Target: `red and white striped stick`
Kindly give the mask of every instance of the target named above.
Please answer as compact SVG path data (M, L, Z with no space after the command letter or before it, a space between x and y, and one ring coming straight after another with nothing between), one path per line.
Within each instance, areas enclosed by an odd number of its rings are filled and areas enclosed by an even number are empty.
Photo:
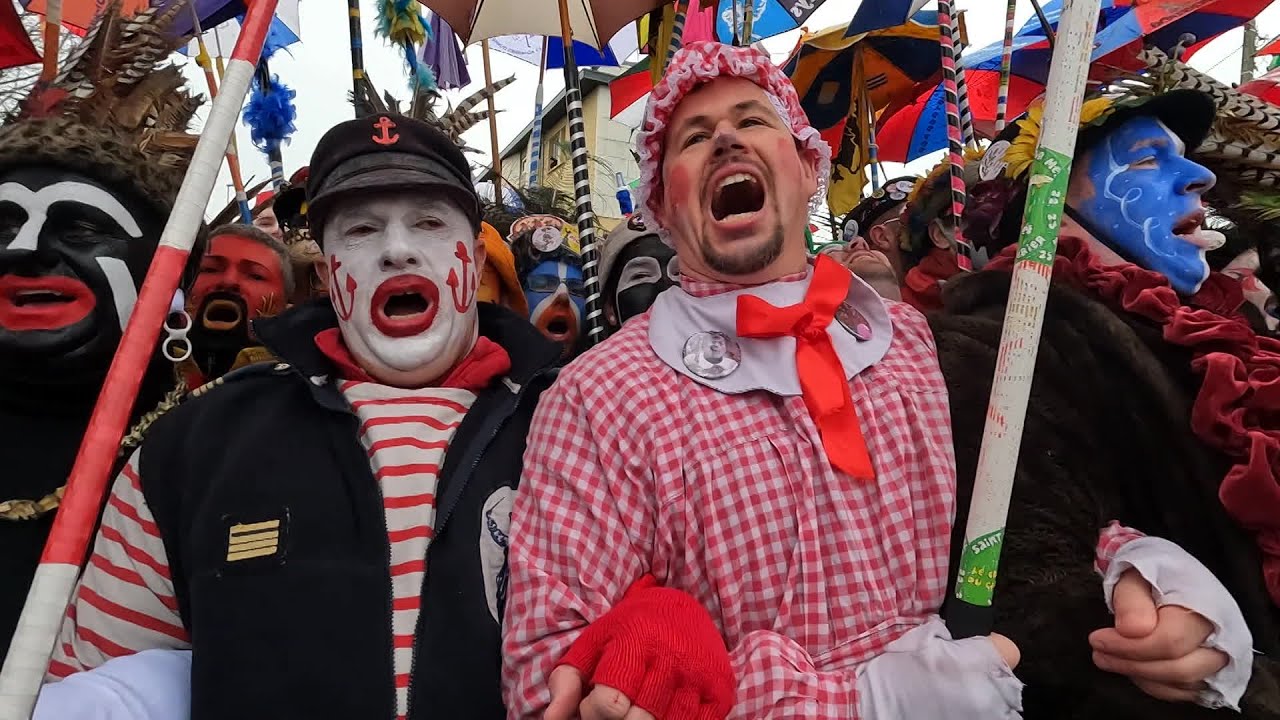
M950 178L952 202L953 234L957 249L956 263L964 270L972 270L973 247L963 238L961 219L966 203L966 191L963 173L964 166L963 141L959 109L951 0L938 0L938 19L942 59L944 92L948 131L948 161L950 165Z
M270 26L278 0L256 0L249 5L236 46L171 213L90 420L2 670L0 674L0 720L29 720L105 496L120 443L141 383L187 261Z

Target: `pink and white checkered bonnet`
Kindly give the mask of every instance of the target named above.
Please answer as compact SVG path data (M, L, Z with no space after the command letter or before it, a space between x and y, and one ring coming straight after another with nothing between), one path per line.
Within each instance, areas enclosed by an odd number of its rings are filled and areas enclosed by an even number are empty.
M740 77L751 81L763 89L780 117L786 122L804 152L816 161L818 189L811 201L811 210L816 209L823 200L831 170L831 149L815 128L811 126L790 80L765 52L752 47L736 47L712 41L700 41L688 44L675 54L662 77L652 91L637 140L640 172L637 202L651 224L657 225L664 240L669 240L659 222L656 210L663 198L661 167L669 122L683 98L699 86L721 77Z

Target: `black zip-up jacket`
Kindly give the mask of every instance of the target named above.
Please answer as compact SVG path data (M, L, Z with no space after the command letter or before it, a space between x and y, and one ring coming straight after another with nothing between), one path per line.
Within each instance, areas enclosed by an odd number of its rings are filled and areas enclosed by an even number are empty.
M314 345L314 335L337 324L327 302L300 307L254 325L260 339L282 362L248 367L227 376L222 385L185 402L152 425L139 459L144 494L164 538L181 614L193 645L192 720L306 719L390 720L396 716L391 628L390 550L380 492L358 437L358 419L333 383L335 368ZM435 534L427 553L421 612L417 624L409 706L409 718L504 718L500 686L500 624L506 584L505 543L512 494L520 477L526 436L539 393L551 383L560 348L506 308L480 304L480 333L509 351L513 369L478 395L447 450L437 491ZM232 526L255 528L270 554L231 553ZM499 590L494 604L486 594L486 581ZM504 549L495 566L493 548L495 542Z

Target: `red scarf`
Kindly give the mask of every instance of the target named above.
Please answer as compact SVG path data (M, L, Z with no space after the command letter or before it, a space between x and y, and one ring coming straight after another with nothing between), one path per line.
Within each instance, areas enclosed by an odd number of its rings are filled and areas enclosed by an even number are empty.
M1066 237L1060 239L1053 272L1053 280L1068 283L1113 307L1151 320L1162 327L1164 341L1192 350L1192 369L1203 378L1190 418L1193 433L1208 446L1224 453L1233 463L1220 485L1219 498L1232 519L1253 533L1263 556L1264 580L1274 603L1280 605L1280 340L1255 334L1240 311L1244 301L1240 281L1212 272L1198 293L1184 302L1161 275L1131 264L1104 266L1081 239ZM1010 247L989 265L994 269L1012 269L1016 247Z
M440 380L432 385L436 387L464 389L474 392L478 392L488 387L494 379L508 372L511 367L510 357L505 349L487 338L479 337L472 351ZM347 347L337 327L322 331L316 335L314 340L317 347L337 368L342 379L366 382L378 382L359 366Z
M934 248L914 267L906 273L900 288L902 300L922 312L938 310L943 307L941 296L944 282L962 271L956 262L954 250L948 249Z

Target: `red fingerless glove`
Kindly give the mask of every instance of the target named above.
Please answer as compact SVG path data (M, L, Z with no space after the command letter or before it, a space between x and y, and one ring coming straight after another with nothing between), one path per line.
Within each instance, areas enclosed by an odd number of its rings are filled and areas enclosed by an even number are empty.
M647 573L634 583L616 606L585 629L560 662L578 669L591 685L602 685L616 689L631 700L631 704L663 720L723 720L734 705L735 683L730 657L724 641L707 611L688 593L658 586L656 579Z

